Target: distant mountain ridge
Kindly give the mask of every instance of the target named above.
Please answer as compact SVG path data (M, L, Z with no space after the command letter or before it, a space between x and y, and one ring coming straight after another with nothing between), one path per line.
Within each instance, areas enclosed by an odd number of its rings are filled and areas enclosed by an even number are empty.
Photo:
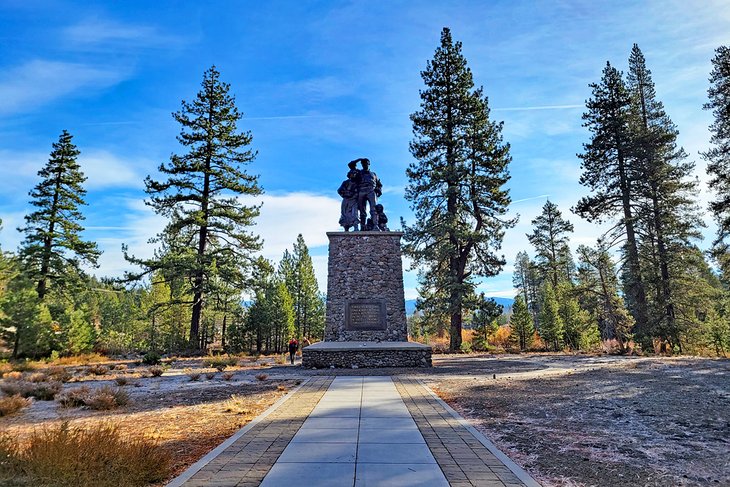
M492 297L496 302L504 307L504 311L508 311L506 310L513 305L515 299L508 298L496 297ZM405 300L406 312L407 317L411 315L415 312L416 306L416 299Z

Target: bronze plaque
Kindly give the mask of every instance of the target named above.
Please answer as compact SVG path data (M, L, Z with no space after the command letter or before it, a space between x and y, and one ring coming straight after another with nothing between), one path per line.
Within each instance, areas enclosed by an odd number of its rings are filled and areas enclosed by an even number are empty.
M386 312L384 300L348 300L345 306L345 330L354 331L381 331L386 330Z

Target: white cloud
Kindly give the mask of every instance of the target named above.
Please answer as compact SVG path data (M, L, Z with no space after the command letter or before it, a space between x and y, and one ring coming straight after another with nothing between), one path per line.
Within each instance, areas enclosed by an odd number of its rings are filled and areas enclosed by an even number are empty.
M117 50L121 48L150 47L169 47L182 44L183 38L161 33L156 27L141 25L124 24L108 20L95 18L84 20L63 30L64 37L73 47L113 47Z
M85 64L36 59L19 66L8 69L0 79L0 99L4 101L0 106L0 117L29 111L55 100L81 91L100 90L116 84L125 78L127 74L122 69L97 66Z
M144 175L136 171L136 168L141 166L148 167L154 167L154 164L148 161L130 160L122 158L105 150L89 150L91 151L82 152L78 159L81 169L88 178L86 184L86 188L95 189L110 187L128 187L141 188L143 185Z

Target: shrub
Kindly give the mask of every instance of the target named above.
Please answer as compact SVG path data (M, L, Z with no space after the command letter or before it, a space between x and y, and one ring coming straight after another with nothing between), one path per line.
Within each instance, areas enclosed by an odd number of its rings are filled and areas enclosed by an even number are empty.
M257 374L255 377L257 380L262 381L266 380L268 377L268 375L263 373L259 373L261 374Z
M19 395L26 398L33 397L39 400L53 400L56 395L61 391L62 384L58 382L46 382L34 383L22 380L15 380L0 384L0 390L10 396Z
M108 366L97 364L93 364L95 365L92 365L87 368L87 372L94 375L99 375L99 376L108 374L110 370Z
M0 362L0 378L2 377L13 370L11 364L7 362Z
M159 365L161 360L161 357L159 353L155 352L147 352L149 353L145 354L142 360L142 363L146 365Z
M128 366L125 364L118 364L114 366L113 369L119 371L123 371L127 370Z
M18 371L12 371L7 373L2 377L7 381L14 381L21 380L23 377L23 373Z
M48 380L49 378L47 375L41 372L37 372L29 375L27 379L29 382L36 383L44 382Z
M54 366L49 368L47 374L55 380L63 383L67 382L72 378L72 374L64 367L58 366Z
M91 363L102 362L107 360L108 358L98 353L88 353L86 354L74 355L52 359L51 363L55 365L87 365Z
M200 372L198 372L188 368L189 369L185 369L185 374L189 377L191 381L197 381L199 380L201 375Z
M7 397L0 398L0 417L7 416L13 414L17 412L23 408L28 406L33 402L29 399L25 398L19 395L15 395Z
M130 399L126 391L120 388L114 388L110 386L103 386L96 389L92 389L87 386L81 386L81 387L69 390L58 396L58 401L62 407L86 407L96 410L107 410L126 405L129 403Z
M127 385L131 382L129 378L125 376L118 376L114 378L115 383L119 386L123 386Z
M205 375L206 379L211 380L215 377L216 373L217 372L206 372Z
M462 353L464 353L468 354L472 352L472 343L469 341L463 341L461 344L460 349Z
M216 356L210 356L203 360L204 365L215 368L220 371L223 371L227 367L236 365L238 361L237 357L228 356L224 356L218 355Z
M88 395L85 401L85 405L91 409L96 410L108 410L127 405L130 401L129 394L121 388L113 388L110 386L102 386L101 388L95 389L92 393Z
M36 364L30 361L26 360L21 360L12 363L12 367L14 371L21 372L25 372L33 370L36 368Z
M226 372L225 371L222 375L222 378L227 381L231 380L234 376L234 373L230 371Z
M164 373L165 369L161 366L153 366L148 369L152 377L159 377Z
M140 371L140 378L147 378L151 377L151 373L148 369L144 369Z
M85 402L91 391L88 386L83 386L65 391L57 396L57 402L63 407L80 407L85 405Z
M0 451L6 460L1 466L7 477L15 477L22 485L70 487L89 486L107 487L128 486L144 486L164 480L170 474L171 456L167 451L161 448L158 440L121 434L116 426L103 423L87 429L71 427L66 422L58 426L34 432L24 446L20 446L16 440L8 435L0 436Z

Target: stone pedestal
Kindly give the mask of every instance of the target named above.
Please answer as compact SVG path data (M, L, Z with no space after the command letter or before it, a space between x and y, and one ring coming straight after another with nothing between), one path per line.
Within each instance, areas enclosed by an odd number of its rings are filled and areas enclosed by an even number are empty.
M403 232L367 232L328 232L329 250L325 341L303 348L303 366L308 367L332 367L431 366L431 348L425 345L408 342L400 241Z

